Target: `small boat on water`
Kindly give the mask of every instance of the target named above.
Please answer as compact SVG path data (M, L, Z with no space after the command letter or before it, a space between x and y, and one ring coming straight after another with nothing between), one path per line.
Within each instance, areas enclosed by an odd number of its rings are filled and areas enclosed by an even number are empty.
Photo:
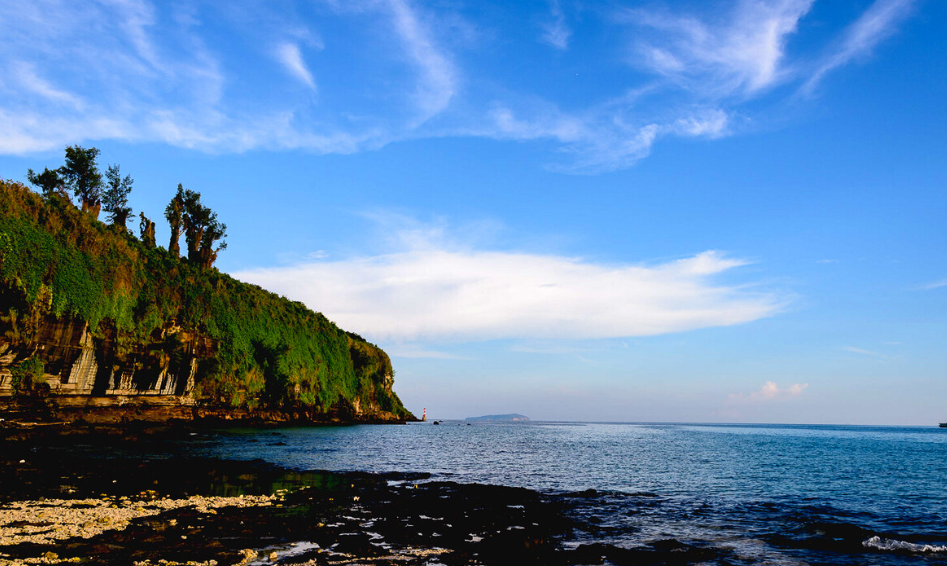
M939 427L942 428L947 428L947 423L939 423Z

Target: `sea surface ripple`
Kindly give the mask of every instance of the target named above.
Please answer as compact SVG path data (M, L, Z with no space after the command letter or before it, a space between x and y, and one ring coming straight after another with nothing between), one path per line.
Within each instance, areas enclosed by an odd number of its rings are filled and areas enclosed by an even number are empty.
M212 440L191 449L212 457L265 460L289 468L347 471L431 473L432 479L523 487L563 497L583 496L574 513L596 527L580 531L567 544L602 542L631 548L667 539L728 549L725 564L947 564L947 431L933 427L591 423L495 423L444 421L439 425L415 423L404 426L362 426L220 431Z

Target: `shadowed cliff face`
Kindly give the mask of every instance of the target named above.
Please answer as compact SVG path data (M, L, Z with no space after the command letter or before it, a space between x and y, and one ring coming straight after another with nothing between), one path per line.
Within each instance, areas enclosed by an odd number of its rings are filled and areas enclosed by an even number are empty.
M131 344L116 344L114 329L106 329L102 336L93 336L88 330L88 324L80 319L44 317L37 327L33 340L17 344L0 337L0 394L12 395L10 367L18 361L35 355L43 361L46 381L53 395L186 395L193 390L198 360L211 357L215 347L212 341L175 328L155 332L151 341ZM7 336L10 332L0 324L1 328Z
M81 407L120 418L148 412L147 406L160 408L140 418L204 418L276 421L397 421L413 418L392 390L394 373L386 353L354 334L344 332L318 312L161 249L147 246L126 231L102 223L58 197L43 198L20 185L0 180L0 405L29 403L68 420Z

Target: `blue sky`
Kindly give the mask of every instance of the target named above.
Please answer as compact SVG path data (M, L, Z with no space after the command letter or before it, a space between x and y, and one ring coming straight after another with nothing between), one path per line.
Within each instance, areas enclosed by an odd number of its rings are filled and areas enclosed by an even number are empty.
M396 367L396 389L411 410L442 418L520 411L535 419L923 424L947 420L947 167L947 80L947 5L929 0L743 0L712 2L489 2L391 0L267 2L13 1L0 5L0 176L24 181L26 169L59 166L66 144L99 147L102 164L117 163L136 179L130 205L157 220L178 183L198 191L229 227L229 247L217 260L219 269L299 301L387 349ZM158 239L167 240L168 228L158 221Z

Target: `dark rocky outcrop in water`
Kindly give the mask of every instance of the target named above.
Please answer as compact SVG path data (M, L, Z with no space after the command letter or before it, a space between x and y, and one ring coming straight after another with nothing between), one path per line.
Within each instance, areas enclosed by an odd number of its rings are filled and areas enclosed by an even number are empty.
M394 372L386 352L357 335L343 331L319 313L253 285L242 283L223 273L141 241L120 227L106 226L59 195L41 196L16 183L0 181L0 412L32 418L102 422L181 419L290 423L321 422L395 422L413 419L392 389Z

